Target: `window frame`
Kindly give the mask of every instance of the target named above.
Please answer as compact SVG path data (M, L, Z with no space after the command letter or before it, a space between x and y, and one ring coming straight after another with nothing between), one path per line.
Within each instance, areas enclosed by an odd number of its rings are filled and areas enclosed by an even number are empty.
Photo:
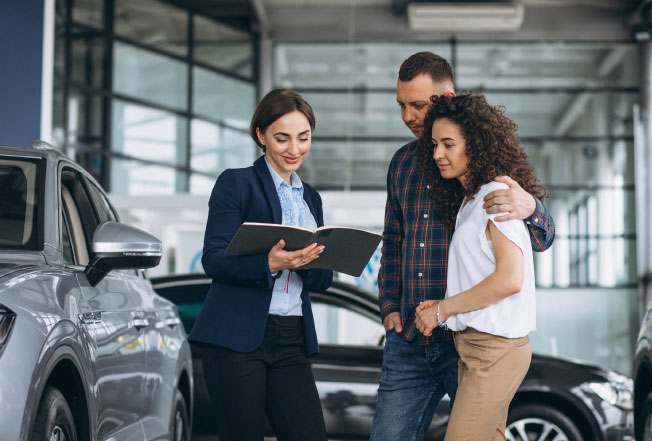
M61 220L60 224L61 226L60 243L62 262L66 265L73 265L77 266L78 259L76 251L74 246L72 242L72 235L71 230L69 226L69 221L64 208L63 197L61 200ZM65 253L66 242L69 247L72 258L71 262L66 259L66 251ZM64 241L64 230L67 234L68 242Z
M108 199L101 187L87 177L84 177L88 193L90 196L90 200L95 212L97 218L100 223L103 216L101 215L101 211L106 211L108 215L107 221L120 222L119 215ZM93 196L96 195L100 200Z
M116 32L115 2L108 0L103 8L101 20L94 26L75 20L73 12L75 7L73 1L62 2L56 13L56 32L61 38L59 54L64 66L60 75L61 103L56 103L55 111L61 115L59 125L63 131L58 137L61 149L66 153L70 148L91 155L99 155L100 159L83 165L91 167L97 162L96 177L104 189L111 191L111 170L114 159L134 160L144 165L153 165L168 168L180 173L179 182L175 187L175 193L189 191L191 176L198 175L216 179L219 171L206 172L193 169L190 164L191 138L191 124L193 119L199 119L228 128L248 133L246 129L231 126L225 121L193 113L193 70L198 67L251 85L255 99L259 92L259 67L257 61L260 51L258 30L253 30L250 26L220 19L199 13L191 8L184 8L166 0L161 3L180 10L187 20L186 54L182 55ZM112 151L112 106L115 99L158 110L170 112L183 119L186 126L184 159L178 163L172 164L133 157ZM154 103L145 98L126 96L113 90L114 44L117 42L183 63L187 69L186 90L187 98L182 110ZM223 27L250 35L254 64L251 77L242 74L235 68L220 68L196 58L194 53L196 17L214 22L217 27ZM78 133L75 138L71 132L70 98L76 94L101 97L101 107L98 111L101 128L100 134L86 133L85 127L78 127ZM91 64L94 51L83 45L102 46L102 74L98 84L97 77L73 78L74 62L81 66ZM80 54L79 58L73 60L73 54ZM251 149L255 152L257 148L252 144Z
M61 258L63 262L63 234L64 222L69 222L64 208L63 187L67 188L78 211L83 231L84 241L89 259L92 259L92 240L94 232L99 225L99 220L88 191L86 187L84 173L72 164L65 160L59 162L57 183L59 191L59 216L60 222L59 239ZM87 266L79 262L79 250L75 249L74 239L72 234L70 236L75 261L73 266L82 267ZM71 234L72 230L68 229Z
M26 244L9 247L0 247L0 250L8 249L30 251L43 251L45 243L44 237L45 233L44 223L45 209L45 188L47 159L43 157L28 156L8 154L4 153L0 153L0 159L12 161L22 161L31 163L36 166L36 173L34 185L34 199L35 203L34 210L32 214L32 237Z
M385 330L380 319L380 315L377 310L364 304L363 300L345 290L342 296L335 293L336 285L327 293L310 292L311 304L313 307L313 316L314 314L314 305L324 305L339 308L351 313L360 315L374 323L378 323L379 329ZM365 345L347 344L326 342L320 341L320 346L327 346L333 348L378 348L382 349L384 345L384 338L376 345Z

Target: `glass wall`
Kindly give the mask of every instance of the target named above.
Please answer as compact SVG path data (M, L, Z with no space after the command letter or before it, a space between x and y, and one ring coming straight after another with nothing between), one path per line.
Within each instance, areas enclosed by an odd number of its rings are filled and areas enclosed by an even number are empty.
M633 107L638 97L638 52L634 44L602 43L496 43L480 42L476 43L404 44L355 43L351 44L279 43L274 48L274 85L298 89L314 107L317 121L311 153L300 173L320 190L385 190L387 168L394 151L413 138L401 119L395 92L398 69L404 59L419 51L434 51L451 61L456 77L456 90L484 93L491 104L504 106L507 115L518 124L520 139L549 195L544 201L556 223L556 239L550 250L535 255L539 331L532 335L532 345L536 352L586 360L627 373L631 368L631 352L638 323L636 317L636 252L633 157Z
M399 147L411 139L411 134L401 121L395 95L397 71L402 61L410 55L421 50L430 50L450 59L452 53L450 44L433 45L380 43L338 44L322 44L302 43L298 44L276 44L274 51L274 86L294 89L300 92L313 107L316 117L316 125L311 152L302 169L302 177L322 190L371 190L384 188L387 166L392 155Z
M297 43L277 44L274 51L274 85L294 88L304 95L315 110L317 121L312 150L303 173L307 181L323 190L381 190L385 188L387 166L394 152L412 138L401 120L395 93L398 69L402 61L413 53L426 50L440 54L452 62L456 78L456 90L484 93L491 104L504 106L507 115L518 124L520 138L549 194L545 203L557 223L556 242L550 251L536 256L539 286L552 287L635 286L635 257L632 111L638 95L638 54L634 44L592 43L534 43L384 44L374 43L340 44Z
M248 122L255 105L257 79L254 74L255 58L255 37L252 33L157 0L56 0L55 78L53 124L55 141L59 147L90 171L110 192L125 194L170 194L186 192L209 194L216 177L226 168L246 166L252 162L258 150L247 135Z
M416 51L429 50L450 59L456 74L456 89L484 93L492 104L505 106L506 114L518 124L520 138L550 195L544 202L556 221L556 241L549 251L536 254L541 333L532 342L545 352L579 356L614 365L616 360L631 359L622 348L633 333L628 319L636 287L633 133L633 110L639 91L637 50L633 44L538 42L506 43L479 42L445 43L275 43L273 51L273 86L297 89L313 106L317 120L311 153L299 174L321 191L375 190L380 194L385 188L387 167L394 152L413 137L403 124L395 96L396 77L401 62ZM256 99L257 36L244 29L187 11L162 0L57 0L53 108L53 135L59 147L89 170L110 192L133 195L189 193L208 194L222 169L250 165L258 151L246 132ZM611 310L625 323L614 340L597 334L588 324L612 321ZM576 352L565 346L564 334L596 336L589 346L600 353ZM578 320L557 321L564 314L554 314L566 295L573 296L564 307L583 311Z

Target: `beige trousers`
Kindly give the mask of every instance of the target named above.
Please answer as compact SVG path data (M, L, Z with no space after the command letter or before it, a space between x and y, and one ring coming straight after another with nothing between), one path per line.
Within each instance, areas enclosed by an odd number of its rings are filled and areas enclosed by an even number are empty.
M531 350L528 337L511 339L480 332L470 327L463 331L454 333L455 345L460 357L458 364L458 387L444 441L504 441L507 416L509 405L528 370L531 359Z

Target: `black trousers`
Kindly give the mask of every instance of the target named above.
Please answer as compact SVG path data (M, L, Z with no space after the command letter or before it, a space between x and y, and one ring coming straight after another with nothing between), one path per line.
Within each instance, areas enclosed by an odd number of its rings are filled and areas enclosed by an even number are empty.
M217 346L203 347L202 352L204 375L216 416L220 441L263 441L265 428L265 415L269 419L278 441L326 441L326 431L320 402L308 357L305 352L305 336L302 317L286 317L270 315L266 326L265 335L261 346L251 352L243 353Z

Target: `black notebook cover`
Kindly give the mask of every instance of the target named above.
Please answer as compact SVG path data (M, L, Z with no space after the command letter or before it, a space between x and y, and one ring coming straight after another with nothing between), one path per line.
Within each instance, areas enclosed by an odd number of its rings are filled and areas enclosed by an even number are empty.
M356 277L360 275L383 237L378 234L359 229L344 227L321 227L315 231L305 228L275 224L255 223L246 222L241 225L227 248L226 253L232 255L244 255L266 253L282 239L286 242L285 250L292 251L302 249L313 243L325 246L324 252L315 260L305 265L300 269L318 268L336 271L351 275Z

